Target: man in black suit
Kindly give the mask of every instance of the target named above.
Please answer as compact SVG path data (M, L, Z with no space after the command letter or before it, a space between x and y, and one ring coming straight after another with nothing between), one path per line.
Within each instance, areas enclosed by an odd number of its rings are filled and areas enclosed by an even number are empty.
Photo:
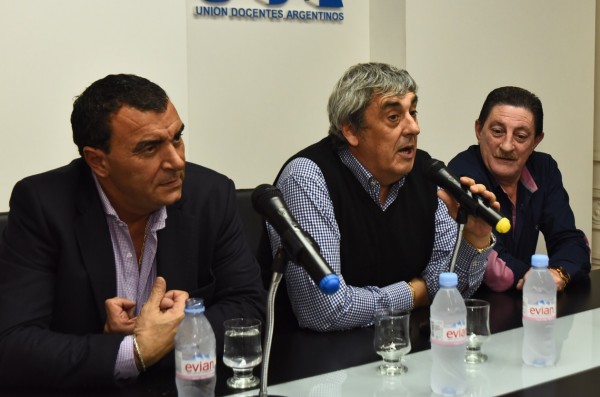
M155 371L164 366L173 368L173 342L188 296L204 298L208 318L217 337L217 349L222 349L223 321L235 317L264 318L265 292L261 283L259 268L245 240L235 201L235 187L230 179L209 169L185 161L182 120L164 90L146 79L132 75L110 75L90 85L75 101L71 118L73 138L82 157L61 168L25 178L15 185L10 201L10 214L0 247L0 387L24 387L63 388L113 386L130 381L147 369Z

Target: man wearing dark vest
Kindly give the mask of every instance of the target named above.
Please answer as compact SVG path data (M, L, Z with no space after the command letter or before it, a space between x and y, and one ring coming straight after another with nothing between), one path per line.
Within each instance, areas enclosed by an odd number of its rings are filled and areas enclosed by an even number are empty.
M329 99L328 110L330 122L329 136L297 153L285 163L275 182L290 210L301 226L317 243L325 260L340 277L340 289L333 295L324 295L302 267L290 261L285 272L286 284L292 307L300 326L320 331L347 329L370 325L377 309L389 307L408 309L428 305L437 291L439 274L448 270L456 240L458 227L455 221L458 205L448 194L426 179L421 168L430 156L417 148L418 133L416 83L407 72L385 64L368 63L352 66L339 81ZM454 271L459 275L459 289L465 297L471 295L481 284L487 255L494 242L490 227L478 218L467 217ZM472 192L482 194L498 209L494 195L470 179L465 178L460 181L469 185ZM269 235L273 252L280 247L280 238L269 225Z

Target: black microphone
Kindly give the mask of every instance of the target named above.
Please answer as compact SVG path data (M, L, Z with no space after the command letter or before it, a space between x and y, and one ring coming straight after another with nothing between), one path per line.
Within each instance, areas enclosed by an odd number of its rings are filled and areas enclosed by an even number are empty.
M497 211L489 206L484 198L478 194L474 194L465 186L461 185L458 178L447 168L443 162L432 158L429 165L424 166L425 175L439 186L450 193L460 204L462 208L466 209L469 214L482 218L497 231L500 233L507 233L511 226L509 221L506 217L502 217Z
M339 278L333 272L321 255L319 247L309 234L303 231L285 204L281 191L272 185L262 184L255 188L251 196L253 208L269 222L281 237L282 244L291 259L303 267L319 287L324 294L334 294L339 288Z

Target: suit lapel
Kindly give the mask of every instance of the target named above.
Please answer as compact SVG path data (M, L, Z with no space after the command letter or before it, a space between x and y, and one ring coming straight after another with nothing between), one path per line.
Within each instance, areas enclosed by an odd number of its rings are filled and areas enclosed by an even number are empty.
M99 312L104 322L106 319L104 301L108 298L115 297L117 293L116 284L116 273L113 249L110 234L103 209L94 183L89 170L86 166L89 177L83 177L77 200L77 204L81 214L75 225L76 236L84 265L89 275L91 285Z

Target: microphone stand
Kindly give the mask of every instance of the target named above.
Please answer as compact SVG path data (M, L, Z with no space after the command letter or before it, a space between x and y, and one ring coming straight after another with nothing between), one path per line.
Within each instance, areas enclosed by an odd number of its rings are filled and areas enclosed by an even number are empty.
M456 221L458 225L457 232L457 239L454 248L450 264L449 272L454 272L454 268L455 268L458 251L461 244L461 240L462 232L464 228L464 225L467 221L468 213L464 207L460 206L457 213Z
M267 315L266 328L264 337L263 358L261 366L261 370L260 389L258 397L268 397L267 390L268 370L272 337L274 325L274 306L276 293L288 260L287 255L283 247L280 247L274 257L272 265L273 274L268 294L267 309ZM282 397L280 396L270 396L273 397Z

